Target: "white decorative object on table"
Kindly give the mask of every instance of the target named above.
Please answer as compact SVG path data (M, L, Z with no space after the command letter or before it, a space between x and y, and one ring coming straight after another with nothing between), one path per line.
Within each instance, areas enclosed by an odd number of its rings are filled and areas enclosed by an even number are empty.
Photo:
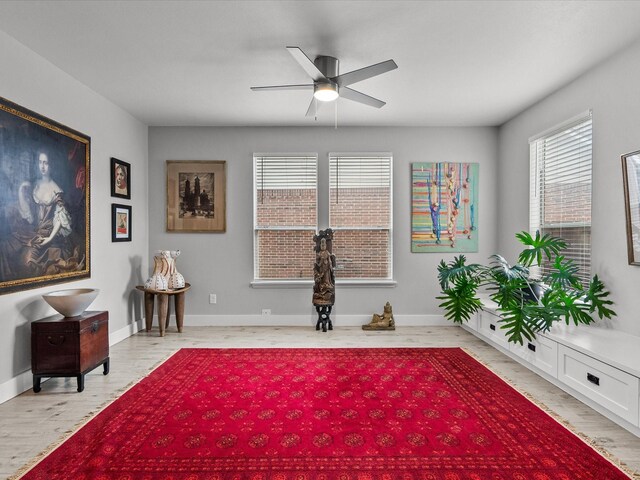
M171 251L169 250L158 250L158 255L154 256L154 270L152 276L146 281L144 286L146 289L159 290L171 290L184 288L186 283L184 278L177 270L175 266L176 259L180 254L180 250Z
M168 289L179 289L185 287L185 280L182 274L177 271L176 262L177 257L180 255L180 249L175 251L171 251L170 254L172 262L170 264L170 272L168 280Z
M154 270L150 278L145 283L145 288L155 290L168 290L169 258L170 260L169 251L158 251L159 255L154 256Z
M160 274L154 274L146 281L144 285L146 289L156 290L160 291L168 289L168 283L166 278Z
M95 299L99 293L99 289L89 288L80 288L78 289L73 289L54 291L42 295L43 299L56 311L66 317L73 317L81 315Z

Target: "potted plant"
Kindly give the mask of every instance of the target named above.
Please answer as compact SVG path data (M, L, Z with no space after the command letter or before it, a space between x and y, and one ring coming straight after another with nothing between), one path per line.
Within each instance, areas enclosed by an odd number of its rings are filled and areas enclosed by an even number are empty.
M589 324L595 321L594 316L611 318L617 314L608 307L614 303L607 298L610 294L596 274L586 286L577 276L578 268L572 260L560 255L566 244L562 239L538 232L533 236L527 232L521 232L515 235L525 248L518 257L518 263L512 266L500 255L492 255L490 265L468 264L465 255L456 256L448 265L443 259L438 266L438 277L442 293L437 299L443 301L440 305L445 311L445 318L456 323L468 321L483 305L477 294L478 288L486 288L491 299L497 303L501 326L510 342L523 344L524 339L531 340L535 338L535 333L548 331L555 322L564 320L566 324ZM542 264L543 257L547 258L553 268L539 279L530 278L530 266Z

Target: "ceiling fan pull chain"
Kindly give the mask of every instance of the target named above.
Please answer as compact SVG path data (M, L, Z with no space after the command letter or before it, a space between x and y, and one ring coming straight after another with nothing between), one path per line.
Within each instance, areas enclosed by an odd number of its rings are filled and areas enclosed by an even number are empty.
M337 117L338 119L337 112L338 104L337 100L333 102L335 106L334 109L334 116L335 124L334 129L337 129Z

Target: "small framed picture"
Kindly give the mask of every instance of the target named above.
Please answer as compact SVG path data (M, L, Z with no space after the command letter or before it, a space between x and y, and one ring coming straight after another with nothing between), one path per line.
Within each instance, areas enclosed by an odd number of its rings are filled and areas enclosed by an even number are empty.
M111 157L111 196L129 199L131 198L131 168L130 164L121 160Z
M132 237L132 210L131 206L116 204L112 204L112 242L120 242L131 241Z

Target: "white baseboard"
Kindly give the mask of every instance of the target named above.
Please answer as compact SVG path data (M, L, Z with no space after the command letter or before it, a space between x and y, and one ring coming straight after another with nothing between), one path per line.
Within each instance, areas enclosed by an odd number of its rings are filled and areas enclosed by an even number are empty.
M300 315L295 315L185 315L184 326L263 326L269 327L292 326L315 326L317 319L317 315ZM451 322L447 321L442 315L393 315L397 328L404 326L451 326ZM370 315L343 315L338 314L330 316L335 327L344 326L360 326L368 323L372 320ZM172 314L171 323L175 325L175 318ZM157 325L157 316L154 320L154 325Z
M30 370L18 375L0 385L0 403L3 403L33 387L33 378Z
M114 332L109 332L109 344L110 346L120 342L142 330L144 321L140 320L141 321L135 321L120 329Z
M14 377L0 385L0 403L3 403L17 396L33 387L33 379L31 371L28 370ZM113 345L125 339L141 330L143 321L134 322L116 331L109 334L109 346ZM43 383L48 380L43 378Z

